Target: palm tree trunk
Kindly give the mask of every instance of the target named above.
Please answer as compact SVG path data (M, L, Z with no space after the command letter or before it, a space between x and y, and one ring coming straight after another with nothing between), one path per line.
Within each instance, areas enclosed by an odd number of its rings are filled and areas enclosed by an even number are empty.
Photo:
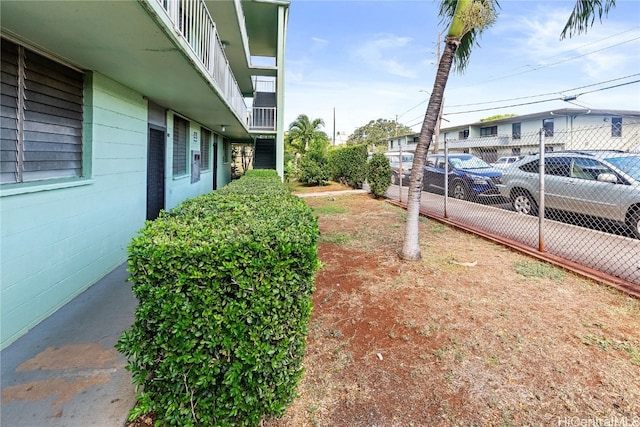
M447 37L444 51L440 60L433 88L421 130L419 141L416 147L409 185L407 205L407 219L403 247L400 253L401 258L407 260L419 260L421 256L419 241L419 213L421 201L421 195L423 187L424 169L426 158L440 111L445 89L453 61L459 42L457 38Z

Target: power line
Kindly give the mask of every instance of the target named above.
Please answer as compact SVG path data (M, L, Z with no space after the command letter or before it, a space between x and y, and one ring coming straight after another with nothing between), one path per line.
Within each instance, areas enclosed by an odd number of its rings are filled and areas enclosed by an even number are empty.
M559 91L546 93L537 95L532 95L521 97L511 98L500 100L490 101L486 101L475 103L452 105L446 106L449 108L463 107L489 104L493 103L506 102L524 99L528 99L558 94L561 93L574 91L603 84L638 76L640 75L639 73L629 75L608 80L578 87Z
M523 103L495 107L480 109L470 110L458 112L445 113L445 115L452 115L469 113L476 112L495 110L501 108L506 108L537 104L547 102L560 100L564 100L564 98L551 98L548 99ZM596 89L591 91L583 92L575 96L577 97L586 94L610 89L640 82L640 80L633 81L607 87Z
M608 46L592 51L588 52L584 54L575 56L551 63L542 65L525 65L531 67L531 68L521 72L499 76L495 78L471 84L464 86L459 86L454 89L460 89L475 86L479 84L487 83L524 74L542 69L547 68L563 63L567 62L609 49L617 47L621 45L629 43L640 39L640 37L635 37L635 38L620 42L616 44ZM556 57L553 56L549 58Z

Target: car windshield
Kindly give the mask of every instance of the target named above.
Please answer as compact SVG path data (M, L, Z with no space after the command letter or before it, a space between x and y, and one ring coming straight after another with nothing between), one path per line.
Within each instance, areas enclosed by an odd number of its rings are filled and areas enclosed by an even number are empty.
M450 162L453 167L459 169L475 169L489 168L493 167L481 159L476 157L470 157L468 158L451 158Z
M402 162L405 163L412 163L413 161L413 156L411 155L402 155ZM388 156L389 159L391 163L399 163L400 161L400 157L399 155L396 155L392 156Z
M640 156L627 156L623 157L606 158L606 160L613 165L627 174L634 178L635 180L640 181Z

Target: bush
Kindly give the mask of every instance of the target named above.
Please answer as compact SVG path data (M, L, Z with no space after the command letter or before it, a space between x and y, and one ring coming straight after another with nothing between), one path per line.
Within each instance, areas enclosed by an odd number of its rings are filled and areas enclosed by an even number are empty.
M368 162L367 175L367 180L369 184L371 192L376 198L383 197L391 182L391 168L389 159L381 153L375 153Z
M127 369L131 371L135 385L143 388L131 417L154 411L160 424L174 426L256 426L264 416L279 416L294 397L295 389L303 371L302 365L315 273L319 265L317 254L318 227L316 218L302 200L290 194L275 171L249 171L246 176L215 192L186 201L172 211L145 225L129 246L129 270L134 292L139 302L131 329L123 333L116 346L128 359Z
M356 145L358 146L341 147L329 152L329 162L331 166L332 180L340 182L353 188L361 188L366 178L367 171L367 149L366 145Z
M299 179L301 183L312 185L323 186L327 184L330 178L330 172L326 159L320 158L307 154L300 159L299 164L300 174Z

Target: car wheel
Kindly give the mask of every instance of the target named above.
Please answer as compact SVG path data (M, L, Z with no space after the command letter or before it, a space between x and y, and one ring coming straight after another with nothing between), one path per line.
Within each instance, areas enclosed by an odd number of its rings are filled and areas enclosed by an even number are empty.
M466 185L461 181L456 181L452 184L450 192L450 197L451 197L462 200L467 200L468 198L468 191Z
M629 225L631 229L631 230L636 238L640 239L640 211L636 211L629 216Z
M515 193L515 196L512 197L512 204L515 211L519 213L530 215L537 215L537 206L535 201L531 195L526 191L522 190Z

